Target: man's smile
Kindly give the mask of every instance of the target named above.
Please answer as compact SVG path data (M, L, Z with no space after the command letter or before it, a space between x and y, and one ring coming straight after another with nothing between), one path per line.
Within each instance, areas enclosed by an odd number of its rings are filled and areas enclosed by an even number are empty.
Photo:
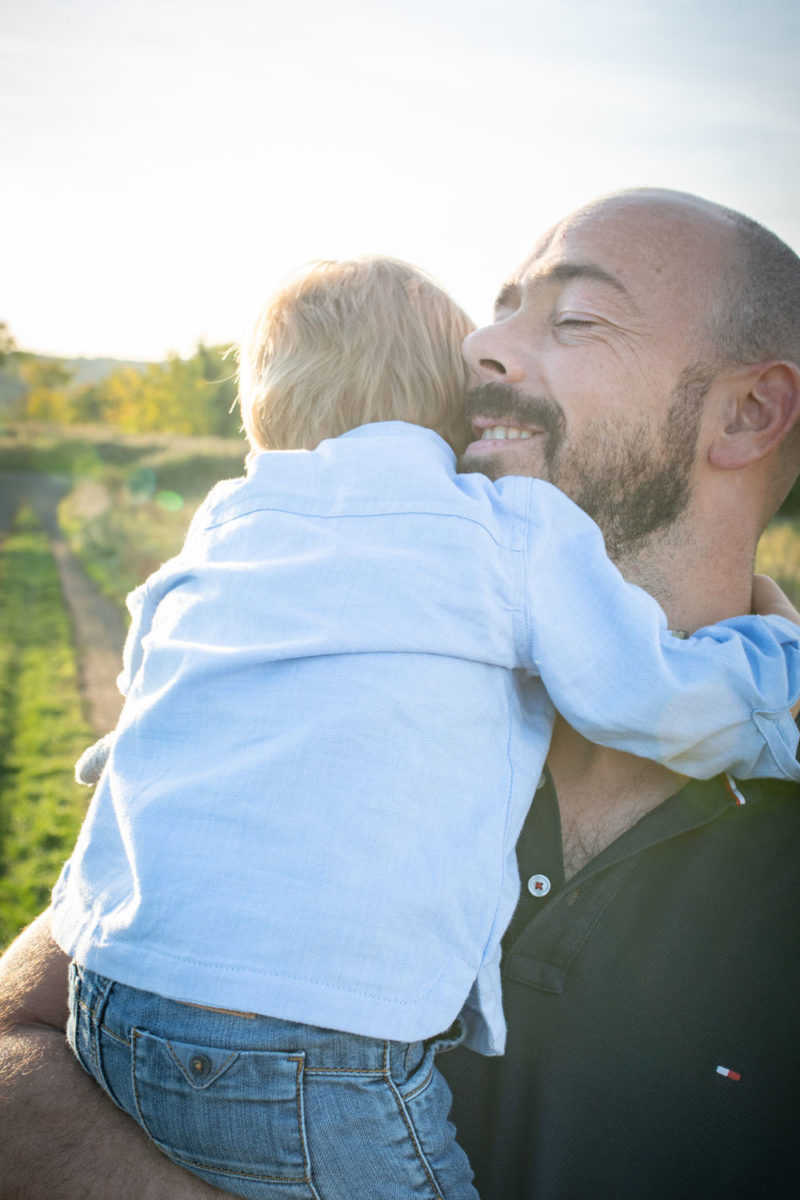
M484 429L479 440L497 440L530 438L534 435L532 431L514 426L495 425Z
M530 428L517 424L498 422L496 418L482 418L478 417L472 419L471 424L476 438L466 449L471 453L484 453L490 450L498 450L498 442L504 442L531 439L536 436L541 436L543 431L538 428Z

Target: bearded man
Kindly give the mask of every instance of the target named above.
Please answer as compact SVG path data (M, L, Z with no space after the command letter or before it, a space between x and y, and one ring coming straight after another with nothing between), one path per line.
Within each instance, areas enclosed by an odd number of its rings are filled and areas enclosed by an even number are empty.
M631 1200L682 1197L785 1197L796 1193L800 1167L793 1109L800 1056L794 1031L800 964L797 923L800 791L790 783L738 784L726 777L692 784L653 763L589 744L561 721L556 724L548 765L518 847L524 893L505 940L504 981L508 1042L505 1058L489 1061L458 1050L440 1060L454 1090L454 1116L483 1200ZM688 195L641 190L604 198L568 217L544 237L499 293L495 323L469 336L464 350L476 384L468 403L476 438L464 455L462 469L548 478L591 512L624 574L657 596L672 628L690 630L751 610L755 543L797 476L800 445L800 260L775 237L744 217ZM46 913L7 954L3 974L5 1085L0 1090L0 1137L9 1145L5 1196L179 1200L219 1194L167 1162L70 1061L63 1039L67 962L50 940Z
M460 1051L441 1060L455 1095L453 1115L484 1200L787 1196L798 1193L800 1157L794 1114L800 1047L795 1032L800 975L799 883L800 795L793 783L735 784L726 777L690 785L653 763L592 745L558 720L543 781L517 848L524 893L504 942L504 993L509 1039L504 1059L477 1061ZM608 197L571 216L546 235L499 293L495 323L469 336L464 351L477 383L467 404L478 439L466 451L462 469L546 477L597 519L622 573L657 596L673 628L688 630L749 610L756 541L796 477L800 455L800 261L776 237L741 216L689 196L647 191Z

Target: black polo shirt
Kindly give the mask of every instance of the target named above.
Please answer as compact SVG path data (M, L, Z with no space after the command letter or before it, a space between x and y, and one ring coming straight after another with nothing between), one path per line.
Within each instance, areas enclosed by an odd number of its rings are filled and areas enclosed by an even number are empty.
M538 792L519 842L522 898L504 943L504 998L509 1038L504 1058L486 1059L461 1048L437 1060L454 1091L453 1120L472 1163L481 1200L696 1200L800 1196L800 787L766 780L739 784L740 798L720 779L690 784L644 818L565 884L556 796L550 783Z

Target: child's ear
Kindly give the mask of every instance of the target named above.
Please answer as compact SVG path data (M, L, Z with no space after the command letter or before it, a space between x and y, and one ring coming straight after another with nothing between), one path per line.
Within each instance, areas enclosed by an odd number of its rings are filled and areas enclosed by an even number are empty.
M771 453L784 438L800 415L800 370L796 364L785 360L750 365L730 377L730 392L727 398L724 425L709 447L708 457L713 466L725 469L735 469L745 467Z

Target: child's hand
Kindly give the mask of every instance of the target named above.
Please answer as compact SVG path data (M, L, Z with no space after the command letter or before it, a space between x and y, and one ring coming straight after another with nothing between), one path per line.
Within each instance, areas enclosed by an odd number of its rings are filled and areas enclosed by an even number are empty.
M75 781L86 786L93 786L98 783L110 754L115 737L115 731L111 731L84 751L75 765Z
M795 608L782 590L772 578L768 576L756 574L753 579L752 600L753 612L758 615L777 615L788 619L796 624L800 624L800 612ZM791 709L793 717L797 719L800 708L800 699Z
M800 613L775 581L769 576L756 574L753 579L752 600L752 611L758 615L778 615L800 625Z

